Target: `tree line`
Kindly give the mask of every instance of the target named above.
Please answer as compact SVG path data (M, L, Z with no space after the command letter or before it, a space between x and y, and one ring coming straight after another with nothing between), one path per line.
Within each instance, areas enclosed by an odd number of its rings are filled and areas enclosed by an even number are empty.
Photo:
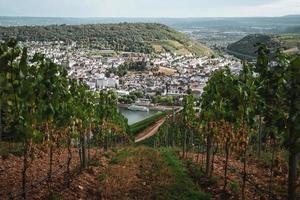
M73 25L62 25L40 26L29 26L7 27L0 27L0 39L5 40L15 36L18 41L63 41L67 42L74 41L78 42L78 46L88 47L102 49L111 49L117 51L132 52L153 53L154 51L152 44L160 41L169 40L174 40L187 46L190 41L184 34L176 32L176 31L164 25L147 23L136 23L132 24L128 23L120 23L121 24Z

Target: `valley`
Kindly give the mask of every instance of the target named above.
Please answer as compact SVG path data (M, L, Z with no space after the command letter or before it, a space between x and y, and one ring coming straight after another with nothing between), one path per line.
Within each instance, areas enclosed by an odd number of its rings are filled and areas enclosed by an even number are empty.
M72 18L0 17L0 199L46 199L50 200L105 199L221 200L299 200L299 150L300 96L299 15L281 17L159 18Z

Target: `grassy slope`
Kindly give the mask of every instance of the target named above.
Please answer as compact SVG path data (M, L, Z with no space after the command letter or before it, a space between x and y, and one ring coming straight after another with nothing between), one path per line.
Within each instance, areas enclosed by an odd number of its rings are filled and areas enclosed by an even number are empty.
M117 150L116 154L112 159L109 166L100 179L102 186L103 184L102 192L107 194L107 199L116 199L120 198L131 199L162 199L166 200L170 199L191 200L203 200L210 199L209 195L199 190L194 184L188 174L187 170L181 161L177 158L174 150L165 148L157 150L156 149L141 146L137 147L129 147Z
M186 36L182 36L181 33L174 33L175 36L173 40L164 40L157 42L153 42L151 43L153 48L155 49L156 53L172 52L177 54L180 55L187 55L191 53L196 55L199 56L208 55L208 56L212 54L212 51L208 48L201 44L184 38Z
M298 47L296 48L300 49L300 33L296 33L298 34L282 34L277 36L278 40L282 41L283 42L283 46L289 47L293 48L291 47Z
M177 158L175 153L173 149L163 148L159 150L161 154L164 158L171 170L175 180L174 183L169 186L165 188L167 192L165 192L165 199L184 199L189 200L204 199L202 200L210 199L209 195L198 190L196 188L191 178L189 177L188 172L186 168L181 161Z
M258 34L251 34L236 42L228 46L228 49L234 52L251 56L256 56L257 47L255 45L258 43L262 43L264 44L274 52L277 48L290 49L296 47L300 50L300 34L284 34L278 35Z

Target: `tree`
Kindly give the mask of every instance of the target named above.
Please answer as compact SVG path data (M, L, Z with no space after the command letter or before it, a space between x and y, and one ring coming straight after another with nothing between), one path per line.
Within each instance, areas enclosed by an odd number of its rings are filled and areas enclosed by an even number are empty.
M117 110L116 95L111 92L99 94L89 91L88 87L82 82L68 78L66 70L61 66L54 63L41 54L35 54L32 59L28 59L26 47L22 50L18 47L16 40L10 40L7 42L0 44L0 94L1 100L0 104L1 126L3 125L4 134L22 142L23 146L22 197L26 198L27 177L26 173L29 167L32 156L38 148L48 147L49 159L48 182L48 188L51 195L51 187L53 168L53 156L55 148L59 148L60 144L65 142L68 149L68 161L67 172L70 179L70 164L72 157L70 148L71 144L71 138L79 140L79 145L82 168L86 167L88 163L89 154L86 157L86 149L89 152L89 147L92 131L101 130L105 132L106 127L102 125L103 119L109 120L111 124L117 124L113 131L125 137L129 132L127 121ZM105 101L98 101L102 99Z
M299 132L299 110L299 105L300 99L299 94L300 60L299 56L291 57L284 55L279 52L278 51L275 64L270 62L270 58L268 54L268 51L265 46L261 46L258 51L258 56L256 70L264 81L262 84L265 87L261 87L260 96L264 101L266 106L266 110L264 110L264 119L266 127L273 141L276 141L276 134L280 137L283 135L284 139L284 145L289 153L288 194L288 199L295 200L296 198L297 161L297 157L299 153L298 147L300 135L296 133ZM275 143L273 143L274 149L275 147Z
M182 112L183 118L183 122L187 128L186 130L186 127L184 131L183 146L183 158L187 158L187 141L190 136L191 140L191 142L193 146L194 134L194 133L190 131L194 126L195 124L195 120L194 101L194 97L191 93L190 95L188 95L184 98L184 102L183 113ZM188 135L189 132L192 135Z
M236 84L233 76L228 68L216 71L212 76L204 89L204 92L201 98L201 120L205 123L207 128L206 135L206 144L207 148L206 153L206 175L209 176L211 175L213 167L213 146L216 134L218 133L218 122L222 120L232 121L235 117L234 116L234 109L236 109L236 104L235 106L237 96L236 91Z
M287 104L288 108L287 130L286 141L286 146L289 152L289 162L288 185L288 199L293 200L297 199L296 194L296 184L298 175L297 172L297 161L299 153L299 148L300 142L299 144L300 134L300 125L299 127L300 121L300 57L292 58L287 72L287 79L286 96L285 100Z

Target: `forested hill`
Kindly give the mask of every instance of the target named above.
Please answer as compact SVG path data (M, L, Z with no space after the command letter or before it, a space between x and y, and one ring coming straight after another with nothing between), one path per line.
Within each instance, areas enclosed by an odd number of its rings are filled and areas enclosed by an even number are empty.
M257 44L264 44L271 50L271 54L275 54L276 50L280 48L288 53L299 53L300 45L300 34L251 34L241 39L241 40L229 45L227 48L230 54L231 53L235 54L239 57L244 58L253 57L254 59L257 55Z
M173 29L161 24L145 23L122 23L118 24L108 24L86 25L62 25L40 26L29 26L7 27L0 27L0 39L5 40L10 37L15 37L20 41L52 41L59 40L64 41L69 40L76 41L83 45L91 46L102 49L110 49L118 51L151 53L168 52L180 54L187 54L191 53L200 56L205 55L209 55L213 52L208 48L197 42L193 41L184 34L176 31Z

